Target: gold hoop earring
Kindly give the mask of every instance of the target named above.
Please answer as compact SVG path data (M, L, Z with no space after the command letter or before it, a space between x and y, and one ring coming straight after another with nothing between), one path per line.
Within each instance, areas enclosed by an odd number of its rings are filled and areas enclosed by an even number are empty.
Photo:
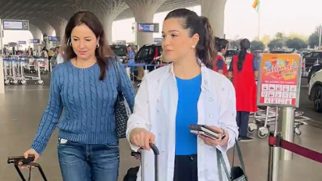
M70 38L68 38L67 43L66 42L67 46L72 46L72 44L70 40Z

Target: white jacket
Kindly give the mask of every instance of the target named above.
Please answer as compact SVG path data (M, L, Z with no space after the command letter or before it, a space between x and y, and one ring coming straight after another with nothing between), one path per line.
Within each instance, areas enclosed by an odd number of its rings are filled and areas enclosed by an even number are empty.
M144 128L152 132L156 137L156 145L159 149L160 153L159 158L159 172L158 176L160 181L173 181L175 153L175 126L178 98L178 94L175 76L173 72L173 65L171 64L158 69L146 75L142 82L135 99L134 113L130 117L128 122L127 137L129 141L129 134L133 128ZM238 135L238 128L236 124L236 111L234 87L228 79L222 75L211 70L202 65L201 70L202 77L201 92L198 102L198 124L212 125L224 128L229 134L228 147L218 147L222 152L226 161L226 165L229 165L226 153L227 149L233 146ZM206 145L199 137L197 142L198 176L198 181L219 181L216 152L216 148ZM152 150L149 151L142 151L142 157L143 171L144 181L154 181L154 158ZM139 170L137 181L141 181L141 174ZM130 144L131 148L135 151L139 148ZM225 181L226 176L222 168L222 175Z

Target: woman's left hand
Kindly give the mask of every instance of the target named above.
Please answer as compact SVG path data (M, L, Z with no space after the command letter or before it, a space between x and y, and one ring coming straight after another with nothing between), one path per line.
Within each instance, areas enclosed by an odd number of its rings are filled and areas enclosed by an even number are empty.
M199 136L204 142L206 144L210 146L225 146L227 144L229 137L229 136L228 132L221 128L214 126L207 126L212 129L216 132L218 132L220 136L219 137L221 138L217 139L214 139L206 136L200 135Z

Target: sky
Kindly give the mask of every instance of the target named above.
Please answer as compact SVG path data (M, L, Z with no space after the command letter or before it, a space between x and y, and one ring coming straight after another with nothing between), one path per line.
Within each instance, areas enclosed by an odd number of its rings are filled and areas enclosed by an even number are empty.
M225 9L224 30L226 38L231 39L245 38L254 39L257 37L259 32L261 37L268 34L272 39L277 32L281 32L287 35L294 33L304 35L308 37L311 33L313 33L318 25L322 25L322 0L260 0L260 7L258 12L254 9L252 7L253 0L227 0ZM112 35L112 41L121 40L125 40L128 42L135 42L135 34L131 28L134 24L134 18L122 20L113 22ZM4 31L4 43L21 40L27 40L32 38L31 32L26 31ZM160 23L160 32L162 28L162 22L167 13L168 12L156 13L154 19L154 23ZM200 15L201 7L197 6L195 7L190 7L189 9L193 10ZM152 33L154 37L161 37L161 33Z

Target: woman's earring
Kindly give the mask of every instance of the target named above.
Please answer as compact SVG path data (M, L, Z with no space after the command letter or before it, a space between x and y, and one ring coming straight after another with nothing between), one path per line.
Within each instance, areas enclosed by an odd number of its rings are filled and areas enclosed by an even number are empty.
M71 38L68 39L66 44L68 45L66 46L71 46L72 45L70 39Z
M97 43L96 48L99 48L100 47L99 43Z
M192 45L193 50L195 47L195 45Z

